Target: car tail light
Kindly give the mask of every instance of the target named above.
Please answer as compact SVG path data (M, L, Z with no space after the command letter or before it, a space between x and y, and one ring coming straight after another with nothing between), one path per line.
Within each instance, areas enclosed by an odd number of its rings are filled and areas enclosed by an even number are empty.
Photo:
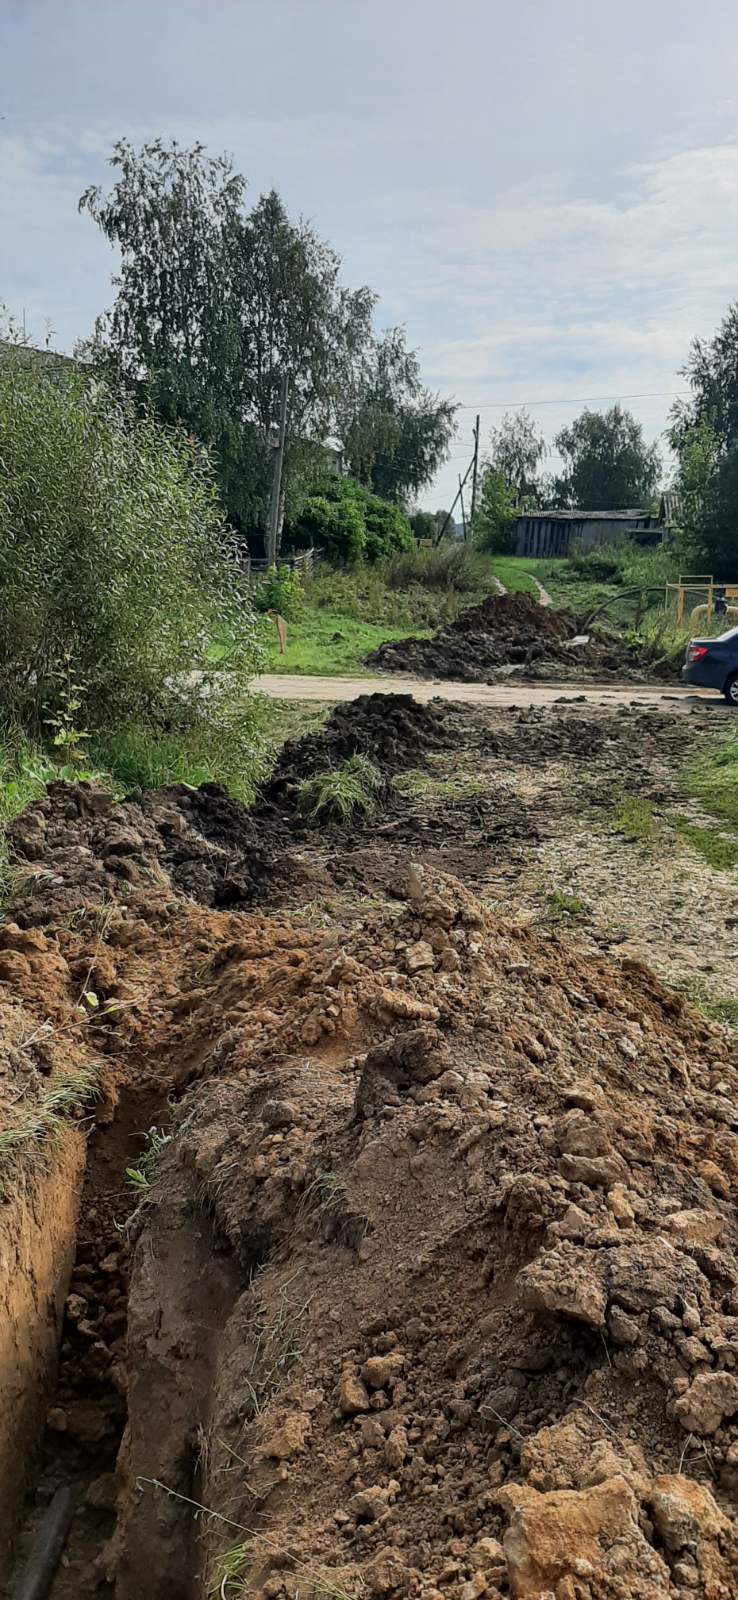
M702 645L690 644L688 651L688 662L696 662L702 660L708 653L708 647Z

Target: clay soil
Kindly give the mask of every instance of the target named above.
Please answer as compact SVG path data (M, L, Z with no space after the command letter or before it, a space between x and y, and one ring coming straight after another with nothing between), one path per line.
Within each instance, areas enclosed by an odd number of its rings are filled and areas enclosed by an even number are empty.
M378 696L335 712L323 732L287 747L256 809L244 814L217 791L174 790L120 807L89 786L56 786L13 827L19 879L0 926L3 1127L38 1126L2 1160L6 1194L28 1162L54 1164L53 1145L39 1130L52 1093L70 1084L64 1116L89 1129L89 1164L59 1368L16 1571L22 1571L56 1487L71 1483L78 1506L51 1600L200 1600L241 1595L543 1600L727 1600L738 1592L738 1127L735 1034L690 1003L695 976L723 998L738 998L731 972L738 879L711 871L674 832L684 758L716 735L708 716L570 707L532 714L387 704ZM374 815L356 827L307 827L296 804L300 779L359 749L377 761L386 780ZM623 793L650 803L658 831L646 842L612 831L613 805ZM701 935L696 936L690 890L699 896Z
M570 678L602 682L627 678L640 681L669 680L674 672L652 649L626 642L621 636L596 625L583 636L575 614L565 609L543 608L535 597L522 593L493 596L461 613L454 622L428 639L409 638L384 643L367 658L368 667L420 677L468 682L492 682L511 673L530 679Z

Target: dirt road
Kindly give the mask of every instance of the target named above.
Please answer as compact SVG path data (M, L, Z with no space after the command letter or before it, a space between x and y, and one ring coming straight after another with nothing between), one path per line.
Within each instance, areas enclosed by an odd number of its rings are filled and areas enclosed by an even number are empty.
M362 695L375 693L410 694L419 702L427 702L433 698L497 708L549 706L564 700L586 701L601 705L666 705L687 710L696 704L709 704L728 714L728 707L712 693L702 695L678 685L591 685L557 683L533 684L519 681L493 684L472 684L450 681L431 681L403 675L359 678L269 674L254 680L253 687L273 698L318 702L350 701Z

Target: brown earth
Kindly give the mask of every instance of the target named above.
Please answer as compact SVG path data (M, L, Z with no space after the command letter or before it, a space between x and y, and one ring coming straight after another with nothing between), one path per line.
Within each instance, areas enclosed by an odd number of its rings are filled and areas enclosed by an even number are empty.
M553 840L553 823L617 770L649 793L674 794L687 723L683 717L553 712L546 717L454 713L454 741L433 740L404 707L406 745L385 755L387 774L411 763L372 824L291 839L272 819L266 832L215 794L175 792L116 809L88 787L61 788L14 829L26 874L0 928L4 1123L13 1127L81 1066L95 1071L100 1087L58 1378L22 1558L56 1485L72 1481L80 1503L51 1600L279 1596L555 1596L555 1600L726 1600L738 1591L735 1496L738 1485L738 1080L732 1036L634 962L600 950L591 931L522 925L516 884ZM154 1125L160 1152L135 1195L124 1180ZM281 798L327 747L285 755ZM332 758L351 749L350 707L341 733L326 735ZM234 861L242 909L222 901ZM51 1147L36 1140L34 1161L54 1167ZM275 898L254 852L275 866Z
M582 637L576 616L568 610L542 606L535 597L522 593L489 596L485 601L460 613L456 620L428 639L409 638L382 643L366 660L367 666L393 672L465 682L484 682L511 670L531 678L578 677L605 681L627 677L643 680L674 678L673 670L658 660L653 650L596 627Z

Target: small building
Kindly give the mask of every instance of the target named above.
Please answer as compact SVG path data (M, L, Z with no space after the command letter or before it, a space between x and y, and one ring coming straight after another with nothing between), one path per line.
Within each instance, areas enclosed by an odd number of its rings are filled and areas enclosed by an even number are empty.
M545 510L522 514L516 520L516 535L515 552L517 556L538 557L566 556L575 548L584 550L613 543L624 538L640 538L651 529L653 520L647 511L639 508L609 511Z

